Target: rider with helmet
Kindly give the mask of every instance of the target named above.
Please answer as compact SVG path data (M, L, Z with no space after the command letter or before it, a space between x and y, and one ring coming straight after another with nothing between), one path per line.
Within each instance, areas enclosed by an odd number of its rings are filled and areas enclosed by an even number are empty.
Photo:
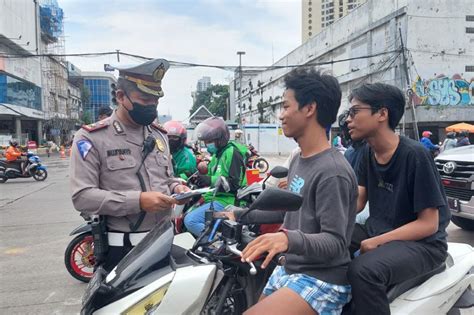
M189 176L196 172L196 159L191 149L186 146L187 132L185 128L181 122L175 121L168 121L162 126L166 129L170 147L170 151L172 155L173 167L175 176L179 177L185 180L188 180Z
M462 131L459 136L459 138L457 142L456 147L467 146L465 145L470 145L470 142L468 136L469 132L465 131Z
M22 154L22 153L18 147L18 141L13 139L9 141L10 145L7 149L5 153L6 160L11 164L15 164L23 174L25 174L24 165L25 160L20 157L25 154Z
M199 140L204 142L208 152L212 155L208 167L208 171L207 175L198 174L196 184L200 187L214 186L218 178L222 176L226 178L230 187L230 192L218 192L213 203L214 210L221 211L228 205L233 205L235 200L235 194L238 189L246 185L245 170L245 158L247 151L246 147L233 141L229 141L230 134L227 126L222 118L215 117L211 117L202 122L196 127L195 132ZM199 235L203 231L205 224L205 211L209 208L213 193L208 193L203 196L205 204L193 210L185 217L184 222L187 229L195 235Z
M439 146L432 143L431 139L430 138L432 134L430 131L423 131L421 140L420 141L426 149L432 153L432 154L437 151L439 150Z

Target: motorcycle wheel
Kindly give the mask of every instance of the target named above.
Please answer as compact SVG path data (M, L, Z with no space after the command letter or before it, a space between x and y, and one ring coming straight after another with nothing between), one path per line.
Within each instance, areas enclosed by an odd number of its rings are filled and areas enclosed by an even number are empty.
M267 172L269 168L269 163L263 158L258 158L254 161L253 166L253 168L256 169L258 169L260 174L263 174Z
M5 183L8 179L5 174L0 174L0 183Z
M44 181L47 177L48 175L46 170L42 169L36 169L32 175L35 180L40 181Z
M70 274L72 276L78 280L84 282L89 282L93 275L95 262L93 237L90 233L84 233L77 236L71 241L66 249L64 259L65 265L67 270Z
M221 314L230 315L239 315L244 313L247 309L247 303L245 295L244 290L240 284L236 282L228 293L224 292L226 285L225 287L225 283L221 283L219 287L208 301L203 310L201 314L211 315L216 313L216 309L220 299L225 293L226 297Z

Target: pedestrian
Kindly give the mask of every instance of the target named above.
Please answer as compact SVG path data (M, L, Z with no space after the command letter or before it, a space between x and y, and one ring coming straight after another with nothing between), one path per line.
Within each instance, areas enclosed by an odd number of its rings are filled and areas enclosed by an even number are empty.
M469 132L467 131L462 131L458 140L457 141L456 147L460 147L470 145L470 142L468 136Z
M169 148L165 130L156 123L158 99L164 95L161 86L162 79L169 66L168 60L155 59L134 67L124 68L116 68L119 72L116 94L118 108L110 117L93 124L84 126L75 134L70 169L72 200L74 207L84 215L99 215L106 219L108 234L109 249L103 262L103 268L109 272L159 221L169 219L173 205L178 202L170 194L190 191L178 179L174 179Z
M349 265L348 278L352 288L352 302L355 307L355 314L390 314L390 307L386 292L389 287L432 271L444 263L447 255L446 228L450 220L450 214L440 176L430 153L418 142L396 134L395 129L404 113L405 105L405 96L397 87L381 83L365 84L351 92L349 99L351 105L347 120L351 137L354 141L365 139L368 144L358 169L359 192L356 210L361 211L368 200L370 204L370 215L365 224L356 224L352 237L350 252L355 257Z
M104 106L100 108L98 112L98 119L99 121L111 116L113 112L111 108L108 106Z
M441 148L443 152L450 149L455 148L457 144L456 133L454 132L448 132L444 141L441 147Z

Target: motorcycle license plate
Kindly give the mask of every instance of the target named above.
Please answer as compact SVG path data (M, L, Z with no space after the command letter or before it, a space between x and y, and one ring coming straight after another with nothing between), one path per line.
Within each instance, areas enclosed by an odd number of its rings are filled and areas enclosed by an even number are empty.
M448 201L448 205L449 207L452 211L459 212L460 210L460 203L458 199L454 198L447 197Z

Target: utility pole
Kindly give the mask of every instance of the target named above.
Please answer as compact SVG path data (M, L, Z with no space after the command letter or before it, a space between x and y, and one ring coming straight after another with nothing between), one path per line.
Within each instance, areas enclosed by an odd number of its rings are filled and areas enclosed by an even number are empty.
M246 55L244 51L237 51L237 55L239 56L239 87L238 91L239 91L238 95L239 99L239 120L240 128L242 128L244 139L244 143L246 143L246 141L245 128L243 128L242 111L242 78L243 74L242 69L242 55Z
M402 55L403 61L402 68L404 69L406 80L407 86L409 89L410 85L410 82L407 64L406 54L405 53L405 49L402 36L401 28L399 28L399 32L401 45ZM413 125L415 136L415 140L417 141L421 140L419 138L419 133L417 121L416 110L412 100L412 96L410 96L409 100L413 115ZM405 122L405 118L404 116L404 120ZM405 127L402 128L405 129Z

